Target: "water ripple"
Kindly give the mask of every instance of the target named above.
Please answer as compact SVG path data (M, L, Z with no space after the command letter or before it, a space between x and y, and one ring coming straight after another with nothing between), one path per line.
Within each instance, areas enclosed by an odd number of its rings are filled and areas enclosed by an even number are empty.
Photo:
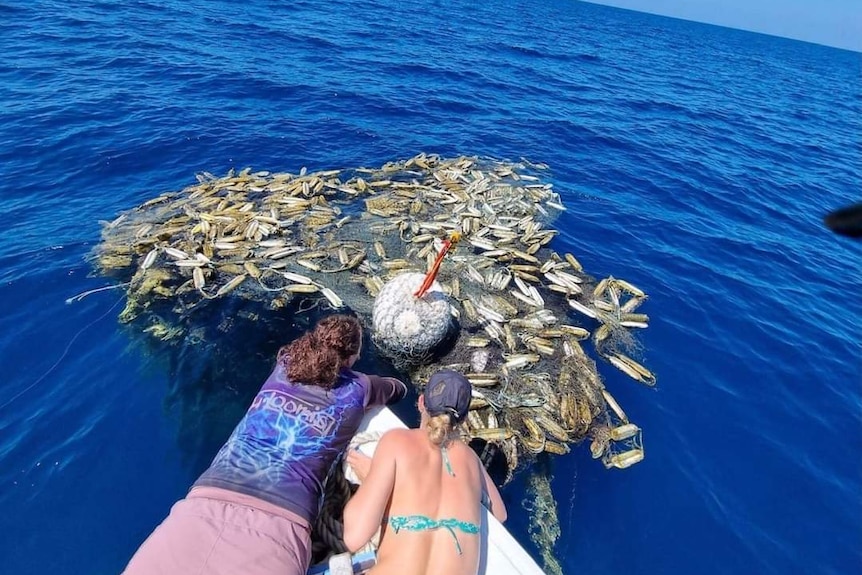
M570 457L554 459L555 491L566 502L578 493L557 549L566 572L847 572L860 563L862 465L852 455L862 443L861 350L862 333L862 244L830 235L821 224L825 211L858 200L862 182L862 86L858 54L588 4L553 0L541 6L519 0L494 3L404 0L323 5L313 2L95 2L79 5L13 2L0 5L0 162L5 168L0 190L0 350L0 405L48 371L81 327L95 321L115 301L109 291L68 307L65 298L106 283L89 275L89 252L99 239L99 223L159 193L192 184L197 170L222 173L235 166L289 171L378 164L422 151L544 161L568 209L554 223L562 231L552 247L577 254L592 275L624 277L647 290L651 328L641 335L645 363L660 376L657 391L640 388L603 361L598 366L608 387L645 432L647 461L622 474L608 473L577 448ZM176 497L180 497L243 405L226 395L223 413L201 412L199 421L177 421L169 415L184 370L205 379L206 350L184 349L180 365L167 366L133 348L110 316L83 333L49 380L19 398L0 416L0 475L5 533L40 533L0 543L10 573L117 572ZM110 550L94 564L86 550L95 536ZM513 521L516 538L530 546L526 525ZM523 494L514 487L506 493L514 510Z

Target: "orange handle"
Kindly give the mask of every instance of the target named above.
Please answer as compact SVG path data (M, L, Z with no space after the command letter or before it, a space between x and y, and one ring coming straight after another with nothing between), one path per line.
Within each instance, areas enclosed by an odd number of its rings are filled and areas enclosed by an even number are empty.
M428 273L427 273L423 282L419 288L413 295L418 298L421 297L426 293L433 283L439 271L440 265L444 257L452 245L452 241L446 239L431 268Z

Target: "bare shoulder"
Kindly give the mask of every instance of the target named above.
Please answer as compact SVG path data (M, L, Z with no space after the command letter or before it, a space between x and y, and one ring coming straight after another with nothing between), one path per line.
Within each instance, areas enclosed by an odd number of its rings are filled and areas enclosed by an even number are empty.
M378 445L378 449L382 449L387 450L392 449L396 449L411 441L411 430L398 428L386 431L382 436Z
M383 434L382 439L386 439L389 441L403 441L407 439L411 434L412 429L402 428L397 428L388 430Z
M455 440L450 443L451 446L454 446L463 457L478 461L478 456L474 450L468 444L461 440ZM451 451L452 447L449 448Z
M453 443L457 454L456 456L469 466L476 466L476 471L482 465L481 461L475 451L468 445L462 441L458 441ZM451 453L453 448L449 448Z
M375 457L396 461L403 462L411 457L416 451L417 437L414 432L416 430L398 428L386 431L379 440L375 452Z
M401 454L407 454L414 453L421 447L429 445L426 431L421 429L405 428L387 430L381 438L378 448L382 448L394 450Z

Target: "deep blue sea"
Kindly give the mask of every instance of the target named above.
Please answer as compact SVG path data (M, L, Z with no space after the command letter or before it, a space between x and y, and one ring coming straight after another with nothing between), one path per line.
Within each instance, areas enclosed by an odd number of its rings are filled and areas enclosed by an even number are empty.
M606 471L583 445L551 465L562 533L554 551L566 574L859 573L862 559L862 244L830 234L821 223L826 211L862 199L862 58L859 53L567 0L472 2L393 0L329 2L119 0L76 3L14 0L0 3L0 466L0 572L12 575L63 573L86 575L116 573L202 470L245 409L234 383L206 370L207 352L190 347L177 359L149 348L116 318L124 304L120 290L101 292L69 305L66 298L110 282L93 275L89 255L99 240L100 223L164 191L181 190L202 169L221 175L232 167L287 171L374 166L422 152L542 161L568 209L555 223L562 232L550 247L575 253L591 275L624 277L649 293L650 328L641 334L645 364L659 375L656 390L640 386L604 362L598 365L606 384L644 433L646 460L627 471ZM526 473L505 488L512 534L537 558L524 508ZM200 411L174 409L178 379L195 382Z

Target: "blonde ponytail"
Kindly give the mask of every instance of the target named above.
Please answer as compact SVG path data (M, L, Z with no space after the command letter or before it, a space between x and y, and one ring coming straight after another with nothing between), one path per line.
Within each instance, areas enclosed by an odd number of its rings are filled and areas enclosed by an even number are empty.
M440 446L444 446L446 442L455 436L454 427L451 422L451 416L447 413L429 417L427 424L428 435L431 442L435 445Z

